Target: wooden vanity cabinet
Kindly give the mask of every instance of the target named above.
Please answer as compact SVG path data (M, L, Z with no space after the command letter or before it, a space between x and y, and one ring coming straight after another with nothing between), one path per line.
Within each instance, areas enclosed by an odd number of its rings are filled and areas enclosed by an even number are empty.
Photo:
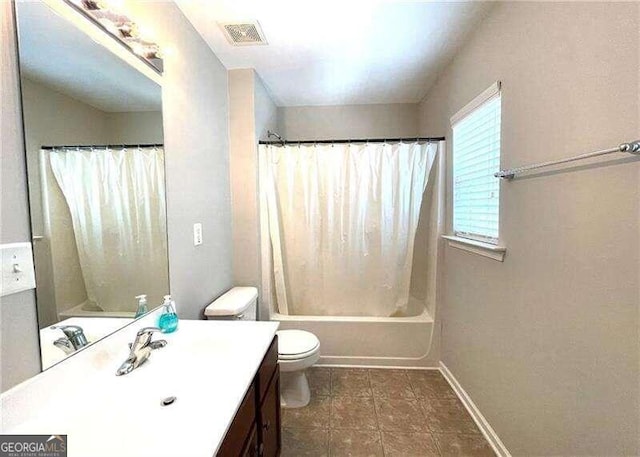
M252 384L249 388L241 405L228 431L216 456L225 457L275 457L280 455L281 445L280 377L278 363L277 335L273 341L262 362Z
M280 379L279 370L276 370L270 385L266 390L266 393L261 405L259 419L261 438L261 456L270 457L279 456L281 446L280 393L279 395L280 387Z

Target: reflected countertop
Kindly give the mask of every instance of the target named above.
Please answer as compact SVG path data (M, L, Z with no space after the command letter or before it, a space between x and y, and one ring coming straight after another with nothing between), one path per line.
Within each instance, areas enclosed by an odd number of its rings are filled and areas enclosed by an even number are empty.
M42 365L42 369L44 370L74 354L67 354L61 349L57 347L53 344L55 340L64 337L64 333L58 328L52 328L70 325L74 325L82 328L86 337L90 344L95 342L114 332L134 320L130 318L98 317L73 317L61 321L49 327L46 327L40 330L40 344Z

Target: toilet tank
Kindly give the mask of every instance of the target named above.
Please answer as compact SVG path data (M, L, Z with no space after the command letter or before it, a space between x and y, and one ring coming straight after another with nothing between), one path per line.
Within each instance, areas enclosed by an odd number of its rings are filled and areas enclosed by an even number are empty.
M258 290L254 287L234 287L208 305L205 309L204 314L208 320L256 320Z

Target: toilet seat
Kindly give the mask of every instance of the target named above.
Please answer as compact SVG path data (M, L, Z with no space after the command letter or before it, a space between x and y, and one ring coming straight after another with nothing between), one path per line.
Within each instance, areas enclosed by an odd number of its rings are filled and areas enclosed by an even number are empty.
M278 354L279 360L297 360L306 358L315 355L319 349L320 343L317 337L313 334L309 332L301 330L283 330L277 332L278 338Z
M318 352L318 346L315 347L315 348L311 350L304 353L291 355L287 355L279 354L278 357L280 361L298 360L306 358L312 356L316 353Z

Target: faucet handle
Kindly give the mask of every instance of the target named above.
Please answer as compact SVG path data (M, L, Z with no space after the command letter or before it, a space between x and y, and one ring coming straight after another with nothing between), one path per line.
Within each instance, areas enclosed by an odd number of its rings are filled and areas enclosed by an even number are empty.
M165 347L167 344L167 340L161 340L151 341L152 334L157 332L161 332L161 329L156 327L145 327L138 332L138 336L148 335L148 339L146 345L150 347L153 350Z
M131 351L133 352L141 348L147 347L152 345L151 339L153 334L162 330L156 327L144 327L137 332L136 337L133 343L130 347ZM153 349L155 347L150 347Z
M161 332L161 329L157 327L144 327L137 332L137 336L149 335L150 337L153 333L157 332Z
M69 339L62 337L64 338L59 338L53 342L53 345L61 349L66 355L70 355L71 354L76 350Z
M83 347L89 344L89 342L86 337L83 330L81 326L75 325L56 325L49 327L52 329L60 329L64 333L67 338L72 344L75 350Z
M63 331L67 337L70 337L76 335L74 334L82 333L83 331L82 327L81 327L77 325L54 325L49 328L54 329L59 329Z

